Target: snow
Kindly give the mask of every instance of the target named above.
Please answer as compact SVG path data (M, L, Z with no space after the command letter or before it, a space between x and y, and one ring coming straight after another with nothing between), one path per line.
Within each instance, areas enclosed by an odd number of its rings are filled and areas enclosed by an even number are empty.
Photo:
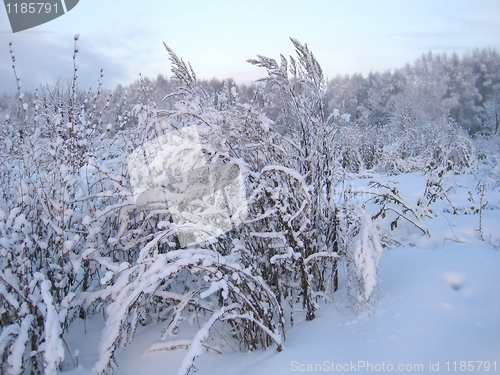
M204 352L202 344L204 340L208 338L210 329L213 324L219 319L223 316L226 311L226 307L222 307L218 312L214 313L207 323L198 331L193 340L188 350L188 352L183 359L180 367L177 373L179 375L183 375L188 373L195 359L199 356ZM231 308L227 308L228 310Z
M11 349L11 352L7 360L11 367L9 370L11 374L17 374L21 372L24 350L25 352L25 344L28 338L28 330L34 318L34 315L27 315L22 321L20 325L19 330L17 333L17 337L13 346Z
M223 290L222 294L224 298L227 298L228 293L228 289L226 280L223 279L219 281L213 281L208 289L201 293L200 296L201 298L205 298L220 290Z
M413 247L408 247L387 251L383 255L379 272L380 282L378 300L369 311L356 316L352 311L340 309L341 301L324 306L316 313L317 318L310 322L300 322L288 331L284 350L279 353L272 349L248 353L226 353L222 355L206 353L194 362L199 375L215 373L241 375L268 374L290 374L302 371L293 371L292 364L322 364L326 361L335 365L356 363L393 365L422 364L426 374L430 364L439 364L440 372L446 370L446 362L475 361L488 361L500 370L500 327L498 320L500 309L500 253L487 244L477 242L469 244L459 244L451 243L437 250L426 250ZM157 330L145 327L136 340L116 356L121 369L115 372L120 375L145 374L176 374L186 350L152 352L144 355L145 343L157 340ZM459 275L464 285L457 290L449 284L449 275ZM373 373L365 368L358 368L359 373ZM477 374L491 373L484 370L473 372Z
M62 342L60 338L61 332L59 317L53 303L53 298L50 292L51 284L47 279L41 282L41 293L46 307L45 326L44 324L45 334L45 350L44 354L45 368L45 375L51 375L56 374L56 368L58 363L64 359L65 353Z
M115 373L121 375L183 374L191 365L193 359L199 375L210 374L244 375L265 374L290 374L316 371L348 373L388 373L401 371L427 373L437 372L456 373L464 363L475 370L468 373L487 374L500 372L500 252L498 248L500 219L498 208L500 204L499 194L493 191L486 191L489 209L484 209L483 242L479 232L479 216L462 213L455 215L447 211L448 203L440 201L436 204L433 217L421 221L429 230L430 236L411 230L411 224L396 228L394 235L400 235L401 245L382 252L379 243L371 243L371 255L363 258L365 266L359 268L366 278L379 262L378 278L365 283L366 293L371 294L370 304L359 310L349 307L350 302L345 294L336 293L332 304L321 304L314 321L305 321L305 314L294 312L294 327L288 327L281 353L272 346L265 351L243 352L235 350L218 338L211 341L216 349L222 351L222 355L207 350L201 343L207 335L207 328L217 320L223 321L226 317L224 308L217 313L200 329L195 325L182 330L182 335L171 341L159 341L167 322L138 327L134 340L126 348L116 351L116 358L119 368ZM79 368L68 371L63 374L91 374L90 370L99 357L97 346L104 323L102 317L94 316L87 320L87 334L82 332L82 320L78 319L65 337L71 350L80 349ZM425 185L422 174L414 173L402 176L377 178L379 182L396 181L400 194L409 202L416 202ZM453 176L457 187L450 194L451 201L462 209L467 203L468 190L477 201L474 175ZM207 296L224 286L224 281L212 281L202 296ZM368 235L361 235L360 239L373 238L368 219L362 229ZM368 180L352 181L353 189L362 190ZM368 214L375 210L369 203L365 208Z
M354 249L354 261L359 274L358 277L362 278L364 288L362 296L367 302L377 284L377 274L383 250L378 238L377 230L368 216L364 214L361 232L358 239L357 237Z

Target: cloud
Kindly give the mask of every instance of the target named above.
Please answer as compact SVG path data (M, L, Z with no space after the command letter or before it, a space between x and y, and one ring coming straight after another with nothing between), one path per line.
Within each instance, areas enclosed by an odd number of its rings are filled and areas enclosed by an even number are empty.
M382 34L389 37L391 37L416 38L438 38L447 37L451 36L450 33L434 31L415 30L413 31L408 31L392 33Z
M53 36L45 33L28 33L20 36L16 35L8 35L13 41L13 47L16 58L16 70L21 80L21 91L26 92L32 91L41 85L59 82L63 84L70 83L73 76L73 38L62 39L57 33ZM85 41L79 44L79 52L76 61L78 68L77 74L79 87L86 90L90 87L97 88L101 68L104 69L103 85L107 88L112 89L119 83L130 83L130 77L125 67L123 61L111 58L93 49L89 43ZM5 47L0 49L0 80L3 84L2 91L9 94L15 93L17 89L13 71L11 58L9 54L8 41L6 37L0 36L0 43Z

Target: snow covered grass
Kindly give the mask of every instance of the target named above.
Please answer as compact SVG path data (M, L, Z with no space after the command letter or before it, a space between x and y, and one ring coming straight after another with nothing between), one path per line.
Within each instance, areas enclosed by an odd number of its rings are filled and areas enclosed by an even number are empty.
M486 191L487 203L483 219L483 242L479 230L479 213L473 213L470 206L479 203L475 188L477 183L473 175L451 175L445 183L455 187L449 193L450 200L460 209L456 216L449 210L450 202L438 200L433 206L433 215L422 220L430 235L423 234L407 223L396 228L402 245L384 250L379 271L378 284L369 306L359 311L345 307L351 303L344 293L336 293L332 304L321 304L314 321L305 321L305 314L297 313L294 326L288 328L283 352L277 352L274 348L246 353L232 350L226 342L218 343L224 354L209 352L197 359L194 364L200 375L218 373L240 375L267 374L288 374L315 371L330 372L388 373L399 371L427 373L435 372L456 373L468 365L474 374L500 373L500 253L498 249L500 218L500 195L494 191ZM184 338L193 337L197 330L196 323L188 330L183 332L176 350L147 350L159 341L158 328L153 325L139 327L134 340L123 350L118 350L115 356L120 368L115 372L120 375L155 374L177 374L187 353ZM74 323L65 339L72 351L80 350L79 362L81 369L72 370L67 362L65 374L88 374L98 357L97 345L104 322L102 316L97 315L88 319L86 335L81 320ZM378 182L396 181L402 196L410 203L416 203L426 184L422 174L414 173L409 175L376 178ZM351 181L353 190L368 186L366 180ZM378 207L366 205L367 212L371 213Z

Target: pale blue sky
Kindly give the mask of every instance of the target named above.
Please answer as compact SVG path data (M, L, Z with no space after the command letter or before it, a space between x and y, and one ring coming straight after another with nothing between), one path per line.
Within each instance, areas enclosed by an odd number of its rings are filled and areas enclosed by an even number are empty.
M147 77L155 77L160 73L170 75L170 68L162 42L167 43L183 60L190 61L199 78L234 77L237 82L247 82L262 76L265 72L245 62L258 54L278 58L280 53L288 55L294 52L288 37L292 36L309 45L329 78L339 74L366 73L397 68L415 60L424 52L457 52L461 54L476 48L493 47L500 51L500 0L490 0L255 0L251 1L223 0L80 0L79 4L67 14L46 24L15 34L11 32L5 8L0 9L0 93L16 91L7 44L13 40L17 58L17 68L22 80L23 90L32 90L41 81L54 82L58 77L65 81L72 76L73 34L80 34L78 63L80 67L80 87L96 86L100 68L104 69L104 85L111 89L118 83L127 84L137 79L140 72Z

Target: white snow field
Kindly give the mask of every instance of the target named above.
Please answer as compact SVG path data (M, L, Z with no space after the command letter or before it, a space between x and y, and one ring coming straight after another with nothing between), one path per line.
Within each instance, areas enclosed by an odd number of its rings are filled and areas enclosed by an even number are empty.
M198 374L232 374L236 375L309 373L314 372L359 373L448 373L491 374L500 373L500 194L487 188L483 213L482 240L479 230L479 213L471 214L479 199L474 175L451 176L446 185L455 187L447 194L459 210L457 216L448 211L449 202L438 201L433 207L434 218L425 219L422 224L430 231L430 236L424 235L409 224L399 226L393 234L400 244L384 251L378 275L378 284L369 305L358 312L348 306L349 301L340 290L332 304L322 304L313 321L305 321L304 313L295 312L295 325L287 329L283 352L278 352L272 347L267 350L243 353L214 335L213 347L219 347L225 354L205 353L194 362ZM193 327L192 332L182 331L183 337L176 338L178 346L176 350L147 350L158 342L164 324L140 326L132 343L125 350L118 349L116 357L119 368L116 373L120 375L164 375L177 374L187 350L184 339L192 338L197 327ZM85 333L83 320L75 321L66 340L80 368L69 366L64 374L89 374L98 357L98 344L104 323L103 316L97 315L87 320ZM397 181L403 197L414 202L424 189L424 179L420 173L401 176L377 178L378 182ZM368 179L351 182L357 189L367 186ZM367 211L372 213L377 207L367 205Z

